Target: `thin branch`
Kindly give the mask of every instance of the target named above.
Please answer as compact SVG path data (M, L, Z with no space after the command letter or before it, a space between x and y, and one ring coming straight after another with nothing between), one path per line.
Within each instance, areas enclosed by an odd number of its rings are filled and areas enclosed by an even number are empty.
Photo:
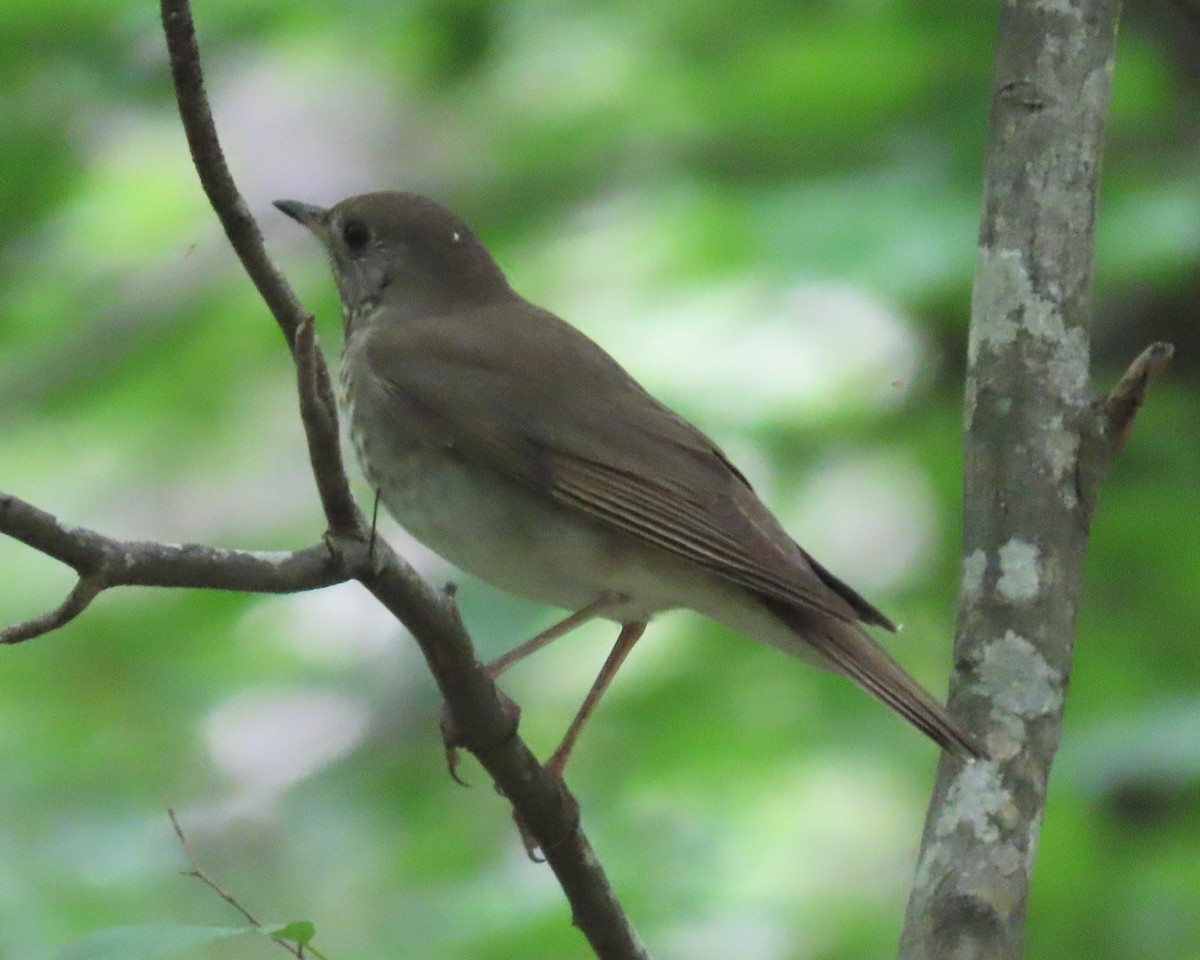
M302 412L311 457L330 527L329 544L357 578L413 633L427 661L465 746L475 753L541 847L571 903L573 919L602 960L643 960L647 956L580 827L573 802L558 781L547 773L517 734L511 710L506 710L490 676L481 665L451 603L434 591L383 542L363 535L367 527L355 506L352 524L345 508L350 496L344 470L327 447L337 441L327 426L335 418L328 370L316 347L296 343L308 316L264 251L260 234L234 184L223 157L206 97L191 11L187 0L161 0L162 17L180 112L198 175L231 243L293 347L299 370Z
M341 453L336 405L328 379L327 370L316 344L313 318L307 314L298 327L293 347L301 415L308 428L306 432L310 459L319 494L331 533L338 535L361 535L364 519L351 494Z
M50 632L63 626L82 613L104 587L101 577L91 575L80 578L63 602L53 610L24 622L0 630L0 644L17 644Z
M0 492L0 532L71 567L81 575L92 574L99 570L110 553L111 545L116 542L91 530L67 527L51 514L13 495Z
M311 336L312 319L266 251L262 235L228 168L206 94L190 4L185 0L162 0L160 10L180 117L198 177L230 243L285 336L300 370L300 391L302 418L315 475L331 533L341 535L357 531L365 525L351 494L339 450L328 442L330 417L336 438L336 406L327 365L313 342L297 353L297 336L307 324Z
M288 341L298 368L301 411L313 469L331 533L350 534L365 526L350 491L338 445L329 439L331 430L336 442L336 407L327 366L315 344L311 318L284 277L267 254L262 235L228 169L206 94L193 20L188 0L161 0L161 14L179 112L198 177L230 243ZM308 343L299 345L297 336L307 329Z
M194 850L185 834L174 810L168 807L167 813L174 832L188 860L190 868L182 874L200 881L234 909L255 929L262 930L263 925L233 894L218 883L200 866ZM305 948L281 938L272 936L271 940L299 960L304 960Z
M80 578L63 603L51 611L0 631L0 644L16 644L58 629L79 615L102 590L118 586L189 587L264 593L293 593L332 585L351 579L343 555L324 543L294 552L262 552L234 550L197 545L183 545L115 539L86 528L69 528L54 516L10 494L0 493L0 532L72 567Z
M1119 381L1100 402L1105 420L1103 426L1104 434L1110 441L1113 456L1122 449L1129 435L1150 383L1169 366L1174 354L1174 345L1164 342L1156 342L1144 350L1131 364Z
M199 879L223 900L235 909L251 926L262 929L261 922L229 892L212 879L200 866L194 850L183 830L174 809L168 807L167 812L173 830L188 860L190 868L184 875Z
M192 544L179 545L153 542L113 542L119 545L121 567L107 574L111 585L145 586L212 589L253 593L284 594L313 590L342 583L352 578L353 562L325 541L297 551L246 551Z
M192 158L203 188L245 270L275 317L290 346L306 312L282 274L268 257L260 231L234 181L226 163L205 91L190 5L184 0L162 0L160 10L180 114Z
M513 806L516 815L541 849L571 904L573 921L586 936L597 956L606 960L646 960L647 955L579 824L577 804L548 773L517 733L514 712L499 695L487 670L476 661L471 643L460 623L453 600L428 585L381 539L376 542L373 569L360 575L360 581L413 632L446 701L459 741L474 754Z
M118 586L142 586L199 588L271 594L301 592L338 584L351 578L351 565L325 542L297 551L248 551L189 544L181 545L148 541L129 541L113 538L84 527L68 527L51 514L15 496L0 492L0 532L68 565L83 578L95 580L101 589Z

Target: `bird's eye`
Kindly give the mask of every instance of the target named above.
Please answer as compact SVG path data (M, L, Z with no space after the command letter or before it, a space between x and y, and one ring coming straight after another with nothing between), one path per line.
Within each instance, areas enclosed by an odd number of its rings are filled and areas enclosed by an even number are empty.
M350 251L356 253L362 250L370 240L370 231L360 220L350 220L342 227L342 238Z

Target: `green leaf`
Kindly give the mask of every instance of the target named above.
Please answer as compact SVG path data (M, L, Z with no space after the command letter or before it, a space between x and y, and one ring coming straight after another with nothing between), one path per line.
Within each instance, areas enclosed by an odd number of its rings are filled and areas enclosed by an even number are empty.
M261 928L261 932L269 937L291 941L300 946L307 946L315 934L315 927L312 922L300 920L281 925Z
M59 953L58 960L149 960L178 954L208 943L253 932L253 928L235 928L151 924L115 927L94 932L67 946Z

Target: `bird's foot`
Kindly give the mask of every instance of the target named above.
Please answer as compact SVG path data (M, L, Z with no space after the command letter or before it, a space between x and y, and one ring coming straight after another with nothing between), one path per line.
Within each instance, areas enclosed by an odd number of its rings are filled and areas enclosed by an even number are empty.
M443 704L439 718L439 727L441 731L449 775L457 783L465 787L470 785L458 775L458 767L461 759L460 750L465 747L470 748L463 736L447 704ZM502 710L510 726L510 731L515 733L521 713L519 705L502 691L497 688L496 693L500 701Z
M580 817L580 805L565 783L562 774L562 766L556 762L557 752L547 763L544 768L559 789L566 817L572 822L573 827L577 828ZM526 853L530 860L537 863L546 862L546 851L514 809L513 819L518 829Z

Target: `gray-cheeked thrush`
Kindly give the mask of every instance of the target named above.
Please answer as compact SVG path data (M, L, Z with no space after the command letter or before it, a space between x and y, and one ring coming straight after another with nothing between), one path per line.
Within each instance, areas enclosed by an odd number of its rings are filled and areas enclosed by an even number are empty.
M454 213L421 195L387 192L353 196L328 209L294 201L278 201L275 206L313 232L328 250L343 309L342 398L358 460L384 506L412 535L459 568L512 593L573 612L570 617L490 665L493 675L585 620L600 616L622 624L618 641L548 768L559 777L581 727L613 675L655 612L688 607L750 636L851 678L947 750L963 758L984 756L979 744L861 626L895 627L888 618L812 558L792 539L721 450L698 429L650 396L613 358L577 329L517 294L476 234Z

